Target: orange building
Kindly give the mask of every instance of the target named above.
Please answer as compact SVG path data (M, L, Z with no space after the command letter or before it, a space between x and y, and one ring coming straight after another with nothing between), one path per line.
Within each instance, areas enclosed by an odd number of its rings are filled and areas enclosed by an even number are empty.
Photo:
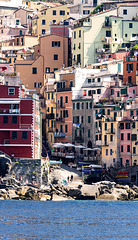
M48 35L41 37L40 38L40 55L44 56L44 69L45 73L54 72L54 71L60 69L64 64L64 67L68 67L68 38L66 37L53 34L49 35Z
M56 131L54 134L55 142L62 142L66 143L67 142L72 143L72 88L74 85L74 74L73 72L71 73L66 73L60 74L60 81L57 81L56 84L57 99L56 114Z
M123 83L127 85L136 85L136 77L138 70L138 56L134 56L136 57L126 57L124 58L123 67Z

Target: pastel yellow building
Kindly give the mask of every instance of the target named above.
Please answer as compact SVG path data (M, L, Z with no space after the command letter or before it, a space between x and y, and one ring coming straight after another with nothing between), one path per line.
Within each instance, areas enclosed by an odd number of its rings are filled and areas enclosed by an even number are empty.
M32 7L31 6L31 1L29 0L23 0L22 3L24 5L28 8Z
M32 34L40 36L41 35L45 35L46 33L50 33L50 24L56 23L60 21L64 20L70 17L70 11L68 7L68 5L60 5L62 6L53 7L41 10L39 14L33 18L32 23Z
M55 124L56 118L56 94L54 85L55 79L48 79L48 81L46 85L46 116L46 135L51 149L54 142L54 133L56 130L55 126L56 122Z

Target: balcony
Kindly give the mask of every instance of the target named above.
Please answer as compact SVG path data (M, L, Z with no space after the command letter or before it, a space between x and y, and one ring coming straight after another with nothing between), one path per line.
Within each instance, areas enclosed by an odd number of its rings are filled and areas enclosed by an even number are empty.
M82 137L78 136L75 137L75 142L80 143L84 142L84 139Z
M20 109L0 109L0 114L20 114Z
M126 57L126 62L132 62L136 61L136 58L134 57Z
M20 129L32 129L33 128L32 124L20 124Z
M103 28L112 28L112 27L111 23L107 22L109 23L105 23L103 24Z
M83 27L91 27L91 21L89 22L85 22L84 20L83 25Z
M54 114L52 113L48 114L46 114L46 119L54 119Z
M65 108L65 104L57 104L57 107L55 108Z
M59 117L61 118L57 118L56 121L57 122L65 122L63 118Z
M64 88L57 88L57 92L62 92L71 91L71 87L67 87L69 88L66 87Z
M49 127L48 130L48 132L55 132L55 128L51 127Z
M115 129L109 129L105 132L108 134L115 134Z
M106 142L103 142L102 146L104 147L105 145L105 147L110 145L105 141Z
M61 132L54 132L54 137L57 138L64 138L65 137L65 133Z

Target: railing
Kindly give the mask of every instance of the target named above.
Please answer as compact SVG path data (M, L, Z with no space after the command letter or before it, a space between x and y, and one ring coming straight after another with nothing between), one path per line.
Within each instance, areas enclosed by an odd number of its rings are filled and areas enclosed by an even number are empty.
M19 114L20 113L20 109L0 109L0 114L10 114L8 113L13 114Z
M52 113L48 114L46 114L46 119L54 119L54 114Z
M64 88L57 88L57 92L58 92L71 91L71 87L65 88L67 87Z
M65 104L57 104L57 108L65 108Z
M49 127L48 130L48 132L54 132L55 130L55 128Z
M82 137L78 136L76 136L75 139L76 142L84 142L84 139Z
M4 144L10 144L10 139L4 139Z
M32 124L20 124L20 129L32 129L33 128Z
M57 122L65 122L63 118L59 117L61 118L57 118L56 121Z
M54 135L55 139L57 137L58 139L58 137L62 138L63 137L64 138L65 137L65 133L59 132L55 132Z

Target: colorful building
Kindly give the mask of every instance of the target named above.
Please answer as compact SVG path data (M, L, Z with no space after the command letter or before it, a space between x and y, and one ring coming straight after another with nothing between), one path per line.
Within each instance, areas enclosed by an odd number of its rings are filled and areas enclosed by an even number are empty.
M1 85L0 88L1 93L0 100L0 136L1 134L0 141L0 150L13 157L22 158L36 158L36 159L40 158L41 152L41 135L40 133L41 125L39 107L39 99L37 95L29 96L24 87L12 85Z

